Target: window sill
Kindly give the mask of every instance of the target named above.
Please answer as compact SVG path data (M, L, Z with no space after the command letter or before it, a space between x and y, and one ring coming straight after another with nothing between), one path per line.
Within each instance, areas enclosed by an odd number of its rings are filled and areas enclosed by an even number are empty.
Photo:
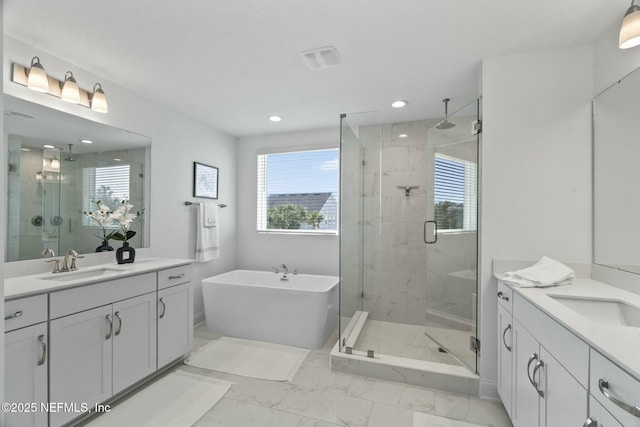
M268 234L289 235L310 236L338 236L338 232L334 231L328 231L320 230L316 231L312 230L257 230L257 234L263 234L267 235Z

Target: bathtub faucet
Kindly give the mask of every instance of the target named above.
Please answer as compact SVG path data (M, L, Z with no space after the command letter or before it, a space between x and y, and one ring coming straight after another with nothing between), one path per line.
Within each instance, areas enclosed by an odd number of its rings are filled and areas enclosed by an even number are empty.
M282 281L287 281L289 280L288 275L289 272L287 267L285 264L281 264L276 270L276 273L282 273L282 275L280 279Z

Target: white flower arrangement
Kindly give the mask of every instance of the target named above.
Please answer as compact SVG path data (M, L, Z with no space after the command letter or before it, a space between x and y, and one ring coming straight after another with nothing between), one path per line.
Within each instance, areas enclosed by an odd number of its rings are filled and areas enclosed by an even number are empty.
M126 242L137 233L130 229L132 223L141 216L141 212L131 212L134 206L127 200L123 200L118 208L112 211L110 207L100 201L91 201L97 205L97 209L91 212L84 212L84 214L95 222L102 230L102 236L95 235L105 241L112 239ZM120 231L112 231L107 234L107 228L113 225L119 226Z

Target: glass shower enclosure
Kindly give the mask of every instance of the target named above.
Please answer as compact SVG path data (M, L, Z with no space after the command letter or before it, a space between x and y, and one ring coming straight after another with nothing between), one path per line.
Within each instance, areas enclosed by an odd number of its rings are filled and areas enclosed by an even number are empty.
M465 366L476 373L476 358L477 274L478 136L479 100L475 100L447 117L454 126L442 126L442 119L430 119L398 123L380 123L378 112L341 115L341 135L340 324L340 351L366 357L385 355L417 360Z

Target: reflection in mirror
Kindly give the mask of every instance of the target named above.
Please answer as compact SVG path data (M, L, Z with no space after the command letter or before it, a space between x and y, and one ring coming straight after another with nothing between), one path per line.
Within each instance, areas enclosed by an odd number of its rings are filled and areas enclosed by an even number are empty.
M137 233L129 242L135 248L148 247L148 199L146 195L150 141L147 137L87 120L9 96L4 94L4 125L9 164L8 171L7 253L6 260L11 261L40 258L44 250L51 249L58 255L72 248L82 253L96 252L103 244L103 229L83 212L96 211L98 200L115 210L123 200L129 200L134 207L133 212L139 211L144 214L132 224L131 229ZM104 227L107 234L120 230L115 224L109 223ZM116 249L121 243L111 239L107 244Z
M640 71L636 70L632 73L596 97L593 103L594 112L593 153L593 189L594 193L593 210L594 222L593 227L594 263L611 267L630 272L640 274L640 222L637 218L640 207L640 196L637 191L637 184L640 180L640 169L637 164L640 159L640 103Z

